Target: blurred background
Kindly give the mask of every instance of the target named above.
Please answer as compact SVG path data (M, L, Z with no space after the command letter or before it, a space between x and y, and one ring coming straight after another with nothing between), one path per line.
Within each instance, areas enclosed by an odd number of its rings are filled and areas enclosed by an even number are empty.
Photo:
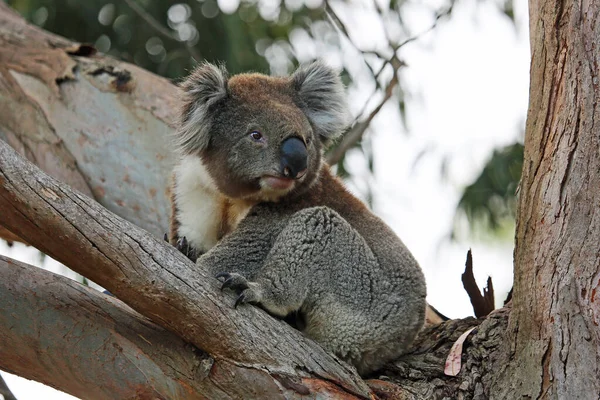
M200 61L224 62L230 72L256 71L276 75L289 74L300 63L320 58L341 71L356 122L345 137L327 155L353 192L364 201L395 230L419 261L427 277L429 303L451 319L474 315L461 281L467 250L472 248L476 280L482 288L488 276L493 278L497 306L501 306L512 284L512 257L514 232L515 194L520 176L523 153L523 134L528 102L529 56L527 5L526 0L357 0L337 1L309 0L120 0L11 0L5 1L33 24L76 41L92 44L101 52L135 64L177 82ZM32 248L0 242L0 253L83 281L83 278ZM17 399L66 399L72 397L37 384L2 373Z

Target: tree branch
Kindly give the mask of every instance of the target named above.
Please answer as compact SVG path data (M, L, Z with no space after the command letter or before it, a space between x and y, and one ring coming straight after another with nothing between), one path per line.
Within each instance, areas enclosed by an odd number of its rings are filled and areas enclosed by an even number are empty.
M387 101L392 97L394 88L398 83L397 70L394 70L394 75L386 87L384 97L366 119L355 124L343 137L342 141L326 155L326 159L329 164L333 165L340 161L346 152L360 140L372 121Z
M141 316L117 300L62 276L0 256L0 317L0 369L53 386L78 397L98 399L131 398L214 398L223 394L221 390L210 378L210 369L214 361L203 352Z
M436 28L441 19L451 14L454 4L453 0L450 5L445 11L436 14L435 20L429 28L415 35L409 37L399 43L395 43L390 39L386 29L386 36L388 40L388 46L391 51L391 56L387 56L378 51L360 49L353 41L348 27L334 10L329 1L325 1L325 6L326 14L330 22L363 57L363 61L371 73L375 82L376 88L374 92L367 100L355 119L351 128L344 136L342 140L337 146L330 150L326 157L327 162L331 165L337 164L348 150L360 141L373 119L379 112L383 106L393 96L393 90L398 84L398 70L406 64L398 57L398 50L410 43L419 39ZM361 121L360 120L371 100L374 96L380 92L381 85L378 79L388 64L392 66L393 76L384 88L384 97L365 119ZM377 73L373 69L366 59L366 55L371 55L380 59L382 63ZM374 3L375 7L383 22L385 12L376 1Z
M170 210L168 189L173 163L173 156L168 141L177 107L177 89L171 82L133 65L118 61L102 55L86 56L82 45L54 35L26 22L4 2L0 2L0 139L8 143L22 155L49 174L101 203L105 207L159 237L167 230Z
M494 311L484 320L470 317L462 320L450 320L423 330L413 344L411 351L395 362L388 364L380 373L380 379L370 380L366 382L381 399L470 399L490 399L489 383L493 376L504 362L502 350L502 346L505 341L505 331L510 310L505 308ZM449 376L444 374L444 365L453 345L463 333L473 327L477 327L467 338L459 355L462 366L458 376Z
M164 37L170 40L175 41L179 43L184 44L185 48L192 58L197 62L199 62L203 59L200 53L193 47L181 42L173 33L166 28L141 6L137 2L136 0L125 0L126 4L158 33Z
M202 265L195 266L170 245L111 213L89 198L74 191L50 177L20 157L5 142L0 141L0 224L75 271L100 284L142 314L208 353L215 359L215 367L225 374L235 374L236 378L264 382L263 387L273 395L283 396L282 381L295 383L289 387L315 393L334 390L365 398L369 397L369 390L353 369L329 355L321 347L282 322L274 319L257 307L242 307L236 310L232 306L232 298L223 294L216 279L207 275ZM235 393L242 385L236 381L221 389Z

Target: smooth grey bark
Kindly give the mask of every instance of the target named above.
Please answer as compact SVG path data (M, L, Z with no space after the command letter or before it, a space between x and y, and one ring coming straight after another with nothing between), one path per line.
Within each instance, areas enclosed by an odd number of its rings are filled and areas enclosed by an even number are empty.
M0 1L0 138L8 143L22 155L49 174L94 199L113 212L160 237L167 231L170 210L169 199L170 176L173 163L168 137L172 130L177 101L177 89L171 82L133 65L97 54L88 46L82 45L52 34L27 23L4 3ZM0 230L0 237L14 240Z

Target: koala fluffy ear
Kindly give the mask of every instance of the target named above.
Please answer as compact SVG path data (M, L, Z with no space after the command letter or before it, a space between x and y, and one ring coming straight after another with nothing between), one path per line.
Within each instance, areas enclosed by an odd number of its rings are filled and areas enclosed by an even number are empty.
M335 139L341 135L350 122L350 113L347 104L343 85L338 73L320 61L316 61L310 64L301 66L291 77L292 84L302 100L301 108L317 129L320 136L327 141Z
M211 121L209 108L227 96L227 88L228 74L224 66L218 66L205 62L197 67L179 86L182 92L182 108L179 123L179 127L175 134L175 142L178 149L185 154L197 153L207 148L210 140Z

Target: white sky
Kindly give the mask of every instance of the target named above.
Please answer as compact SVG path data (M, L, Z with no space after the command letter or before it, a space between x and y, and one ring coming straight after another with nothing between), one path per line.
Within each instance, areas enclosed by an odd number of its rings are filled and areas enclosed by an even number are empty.
M450 242L447 238L461 190L475 178L494 148L513 143L521 136L526 115L528 97L529 53L526 0L515 0L517 28L488 1L461 0L455 7L450 20L443 23L433 32L402 49L401 58L409 64L402 74L403 83L416 95L407 100L409 135L402 131L400 120L393 106L386 106L376 119L370 132L375 158L374 209L398 234L420 262L428 282L429 302L449 317L458 318L472 315L472 308L460 281L467 250L472 247L476 279L482 287L489 274L493 278L497 305L501 304L512 283L512 242L496 243L474 241ZM383 41L383 30L365 9L343 15L358 33L352 37L360 47L365 49ZM57 399L74 398L38 383L1 373L18 400ZM422 3L414 2L403 15L413 33L422 32L432 24L430 14ZM18 245L10 250L4 242L0 242L0 254L39 266L37 250ZM348 168L356 175L351 189L359 193L365 173L364 162L355 154L349 154ZM352 104L357 111L373 89L361 85L349 95ZM43 266L55 272L65 271L49 256ZM447 179L441 179L440 171L443 159L447 159ZM429 149L417 164L415 156L425 149ZM325 55L325 59L339 64L339 59Z
M518 19L518 30L488 2L461 1L453 12L451 22L440 26L431 36L429 48L411 44L403 55L410 64L404 76L415 93L420 93L422 101L414 101L407 104L410 117L408 137L383 129L389 120L380 117L377 122L382 125L382 134L373 139L378 182L378 210L386 210L383 216L396 231L415 255L426 273L430 303L450 317L472 316L472 309L460 280L469 246L473 251L475 276L482 287L488 275L492 276L499 305L512 285L512 242L492 244L470 241L451 243L445 238L451 230L453 215L463 187L473 181L495 148L513 143L521 137L526 117L529 82L529 50L526 1L519 1L515 6ZM449 157L447 183L440 179L441 163L445 155ZM413 169L415 154L424 148L434 149ZM400 206L398 212L391 211Z

